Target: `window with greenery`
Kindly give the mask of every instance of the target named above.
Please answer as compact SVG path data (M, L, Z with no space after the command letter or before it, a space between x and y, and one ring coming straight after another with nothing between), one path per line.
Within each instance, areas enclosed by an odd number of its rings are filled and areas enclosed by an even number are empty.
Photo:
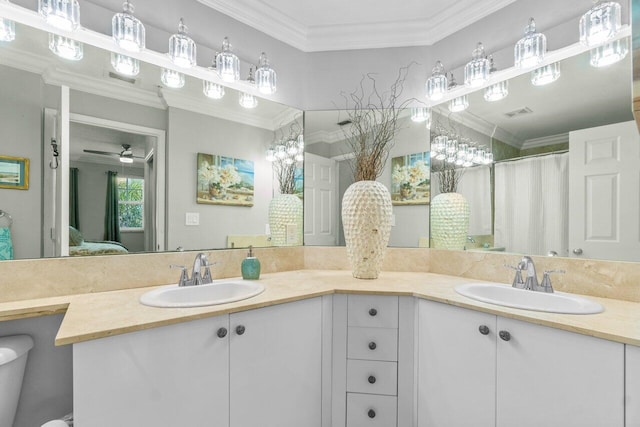
M118 187L119 219L120 229L125 231L140 230L144 230L144 178L117 177Z

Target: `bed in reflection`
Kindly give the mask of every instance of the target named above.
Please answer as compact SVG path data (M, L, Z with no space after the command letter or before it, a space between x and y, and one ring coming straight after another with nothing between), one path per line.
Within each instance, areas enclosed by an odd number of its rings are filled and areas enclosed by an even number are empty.
M104 255L125 254L129 252L125 246L118 242L110 241L85 241L82 233L73 227L69 227L69 256L83 256Z

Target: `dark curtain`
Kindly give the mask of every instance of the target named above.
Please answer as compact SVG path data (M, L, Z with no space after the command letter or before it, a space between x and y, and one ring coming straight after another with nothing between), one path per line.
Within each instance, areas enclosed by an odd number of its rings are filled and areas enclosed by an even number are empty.
M117 177L117 173L109 170L108 174L106 198L106 203L104 235L104 240L120 242L119 212L118 199Z
M78 168L70 168L69 181L69 225L73 227L78 230L80 229L79 220L79 211L78 188Z

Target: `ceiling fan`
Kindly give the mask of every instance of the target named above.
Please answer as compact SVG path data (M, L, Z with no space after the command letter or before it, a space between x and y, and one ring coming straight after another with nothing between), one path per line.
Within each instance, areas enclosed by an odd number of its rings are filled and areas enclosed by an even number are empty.
M84 149L83 151L87 153L101 155L110 156L119 158L120 162L125 163L133 163L134 159L144 159L144 157L138 156L134 156L131 149L131 145L127 144L122 144L122 151L118 153L116 152L109 152L93 150Z

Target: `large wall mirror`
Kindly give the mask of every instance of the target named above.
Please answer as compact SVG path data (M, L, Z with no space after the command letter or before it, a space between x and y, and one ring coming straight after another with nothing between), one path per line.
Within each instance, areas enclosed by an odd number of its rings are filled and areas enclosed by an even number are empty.
M240 92L227 88L223 99L208 99L203 93L201 80L187 76L184 88L176 89L162 87L159 67L141 62L138 76L128 77L119 74L111 67L111 53L86 44L82 61L63 60L48 50L48 33L16 23L16 40L0 44L0 129L3 136L0 146L0 155L29 159L29 188L24 190L0 188L0 227L11 229L13 260L45 256L128 253L183 249L188 250L272 245L268 224L269 204L278 191L271 164L265 157L266 149L293 129L302 129L302 111L259 98L257 108L249 109L239 106ZM109 206L108 191L109 171L116 173L114 192L118 193L120 237L116 239L105 235ZM79 233L70 228L68 246L59 228L61 214ZM120 240L114 247L102 247L99 241ZM67 131L69 143L67 147L62 146L61 136ZM62 123L66 101L67 105L68 128ZM78 240L96 245L92 247L79 247ZM287 239L287 244L302 244L301 239ZM66 100L63 87L70 87ZM54 149L62 154L54 158Z
M504 100L485 102L482 90L469 95L469 109L452 114L445 103L434 107L430 132L407 121L397 139L392 157L410 155L430 150L429 141L444 129L453 130L461 137L489 147L494 157L494 164L466 168L457 190L468 199L471 209L470 226L464 250L499 251L535 255L635 261L640 261L640 176L640 144L631 109L631 54L619 62L606 67L597 68L590 66L590 52L583 52L560 62L560 79L543 86L532 86L530 72L520 75L508 81L509 94ZM349 182L349 172L344 163L345 153L341 146L342 133L338 123L347 116L342 112L313 112L306 112L307 164L306 177L325 178L335 176L335 197L309 180L310 193L305 195L305 243L318 244L344 244L340 237L339 200ZM391 246L429 246L429 206L395 204L394 209L395 224L392 229ZM438 194L438 175L432 171L430 186L431 198ZM338 238L313 240L317 234L334 229ZM392 187L392 163L380 181ZM333 199L333 216L325 209ZM316 201L313 212L309 210L312 194ZM438 164L431 158L432 168Z

